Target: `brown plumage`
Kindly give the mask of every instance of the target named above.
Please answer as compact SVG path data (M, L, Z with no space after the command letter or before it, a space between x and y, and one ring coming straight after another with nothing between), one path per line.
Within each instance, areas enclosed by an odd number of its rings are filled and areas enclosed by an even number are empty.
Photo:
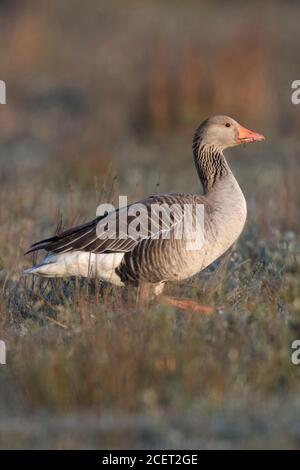
M193 152L195 165L205 194L168 194L151 196L139 202L98 217L89 222L65 231L55 236L33 244L28 253L43 249L49 253L42 263L25 271L26 274L38 274L43 276L90 275L98 276L104 280L119 285L132 284L138 286L145 284L152 286L155 293L161 292L165 282L185 279L199 272L226 251L238 237L242 230L246 217L246 206L244 197L231 171L223 154L225 148L243 143L263 140L263 136L246 129L227 116L216 116L205 121L196 131L193 141ZM183 208L189 208L193 228L198 223L196 208L201 204L204 208L204 240L201 246L192 251L187 248L188 234L184 234L179 240L176 236L176 231L183 220ZM136 204L142 204L145 209L138 237L127 233L121 221L123 215L135 208ZM174 207L178 207L178 212L171 212L168 227L166 227L164 214L160 207L165 207L165 211ZM131 223L138 223L137 214L131 213L127 219L127 229ZM116 232L111 232L105 228L116 219ZM179 307L183 308L184 301L180 301ZM168 303L174 305L174 301L169 299ZM158 205L157 213L152 210ZM188 308L193 309L189 300Z

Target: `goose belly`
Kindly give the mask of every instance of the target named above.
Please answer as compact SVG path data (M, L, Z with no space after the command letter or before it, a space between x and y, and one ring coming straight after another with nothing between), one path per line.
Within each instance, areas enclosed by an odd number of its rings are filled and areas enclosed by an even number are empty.
M178 266L182 266L173 277L178 280L183 280L193 276L207 267L225 253L235 242L239 237L244 227L246 219L246 208L243 207L228 213L220 211L215 213L213 218L209 219L205 224L203 246L198 250L188 250L183 248L179 256Z
M49 253L41 263L26 270L24 274L36 274L45 277L57 277L78 276L96 278L119 286L124 285L115 271L123 259L124 253L97 254L81 251L76 251L57 254L53 253Z

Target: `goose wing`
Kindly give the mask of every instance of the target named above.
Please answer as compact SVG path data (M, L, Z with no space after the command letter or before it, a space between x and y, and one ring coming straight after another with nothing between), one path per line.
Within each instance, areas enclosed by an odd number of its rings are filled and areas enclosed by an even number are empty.
M45 239L33 244L26 254L40 250L45 250L49 252L59 253L77 250L99 253L130 252L141 240L151 237L157 239L163 237L167 238L168 232L172 232L176 226L182 222L183 214L182 208L184 204L193 203L193 196L181 194L168 194L151 196L146 199L97 217L91 221L67 230L50 238ZM129 228L136 229L134 237ZM171 206L173 211L166 214Z

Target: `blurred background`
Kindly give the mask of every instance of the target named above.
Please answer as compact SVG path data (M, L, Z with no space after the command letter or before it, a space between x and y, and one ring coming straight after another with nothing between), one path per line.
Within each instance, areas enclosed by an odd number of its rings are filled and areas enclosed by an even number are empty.
M142 193L154 192L157 184L163 185L162 190L183 190L199 188L191 161L191 139L195 128L205 118L214 114L229 114L248 127L266 134L268 143L262 149L252 148L241 153L244 157L264 151L263 158L244 159L254 172L265 164L270 154L270 173L277 169L275 158L286 142L297 144L300 119L300 108L291 104L291 83L300 73L298 55L299 29L298 24L300 8L297 2L253 2L243 6L239 2L197 1L106 1L89 0L85 2L75 0L62 2L0 0L1 43L1 79L7 83L7 105L1 107L1 177L24 181L46 172L48 183L45 189L61 180L91 186L95 177L102 180L110 170L120 181L121 191L126 192L142 182ZM292 148L282 166L287 166L296 155Z
M7 83L7 105L0 105L0 274L2 294L0 313L0 338L6 340L12 360L0 377L0 409L3 425L0 429L0 445L43 447L120 446L170 446L235 447L259 445L261 436L267 434L266 446L298 447L300 440L299 374L289 360L289 341L300 335L299 242L299 195L300 107L291 103L291 82L300 78L299 44L300 3L292 0L259 2L176 0L71 0L0 0L0 79ZM191 143L194 130L203 119L215 114L228 114L245 126L266 136L266 143L230 150L230 164L246 196L249 209L248 223L235 258L228 260L229 273L222 271L204 288L208 299L231 303L233 317L224 316L221 325L198 323L199 337L195 339L195 348L185 352L169 339L169 327L177 331L172 319L162 325L158 320L143 319L160 343L169 344L168 354L153 364L148 362L156 343L139 353L146 363L138 369L136 352L126 350L136 339L118 329L116 317L110 317L108 336L116 334L122 348L111 352L102 331L89 347L78 339L78 328L92 326L99 312L93 307L91 315L76 312L49 297L36 298L19 273L33 261L22 255L32 242L54 233L59 222L63 227L95 217L97 203L125 194L132 200L155 192L200 190L192 160ZM125 373L131 367L130 387L113 377L96 399L91 381L88 389L82 387L77 349L82 347L91 363L85 378L94 376L92 361L106 353L110 359L109 367L97 362L99 376L120 365ZM54 414L82 409L97 413L109 410L129 413L122 428L121 420L104 417L99 429L89 414L85 415L88 437L61 437L83 421L76 416L54 425ZM26 411L30 416L38 410L51 412L47 427L39 417L29 425L18 418ZM199 353L210 356L207 364L201 363L207 384L199 388L196 378L202 376L192 358ZM182 430L179 425L184 419L176 415L195 400L196 405ZM213 356L215 335L220 335L222 344L218 358ZM192 421L199 410L199 398L204 402L199 421ZM70 381L64 375L74 354ZM249 347L243 332L252 327ZM248 396L236 407L236 396L241 397L244 391ZM39 373L43 370L49 370L49 382ZM191 334L198 329L194 324L185 330ZM126 364L122 362L125 349L130 359ZM189 372L180 366L191 361ZM224 371L220 363L226 357L228 362ZM273 420L282 412L281 425ZM257 404L256 419L249 417ZM201 432L210 428L209 438ZM142 421L140 411L149 417ZM237 364L248 364L241 371ZM238 384L236 373L243 375ZM237 394L231 396L233 384ZM284 396L284 407L278 404ZM191 341L187 334L186 347Z
M108 174L117 178L118 191L137 197L151 192L197 190L199 186L191 160L191 141L194 130L204 118L214 114L228 114L248 127L267 135L266 146L231 152L244 158L233 160L233 167L251 168L249 179L266 168L270 178L277 179L277 191L282 205L294 189L292 180L283 188L278 179L278 166L283 179L294 178L294 170L288 176L285 170L296 164L300 118L300 107L291 104L291 83L300 73L298 55L299 29L298 24L300 8L297 2L253 2L243 6L239 2L197 1L106 1L89 0L85 2L75 0L61 2L0 0L0 15L2 46L0 55L1 79L7 83L7 104L1 107L1 136L0 155L2 183L15 182L15 187L28 186L28 178L41 186L39 203L47 204L42 193L51 189L55 194L69 183L89 191L96 179L100 186ZM283 216L289 225L295 223L294 207L283 207L281 211L288 211ZM246 181L244 191L258 191L257 187ZM6 187L1 186L7 197ZM290 150L284 150L287 142Z

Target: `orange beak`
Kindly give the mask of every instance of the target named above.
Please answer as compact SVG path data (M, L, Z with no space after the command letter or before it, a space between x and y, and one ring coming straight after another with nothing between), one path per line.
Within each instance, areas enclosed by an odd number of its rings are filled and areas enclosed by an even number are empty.
M238 130L238 142L241 143L245 143L256 142L260 141L265 140L265 137L263 135L252 131L239 125Z

